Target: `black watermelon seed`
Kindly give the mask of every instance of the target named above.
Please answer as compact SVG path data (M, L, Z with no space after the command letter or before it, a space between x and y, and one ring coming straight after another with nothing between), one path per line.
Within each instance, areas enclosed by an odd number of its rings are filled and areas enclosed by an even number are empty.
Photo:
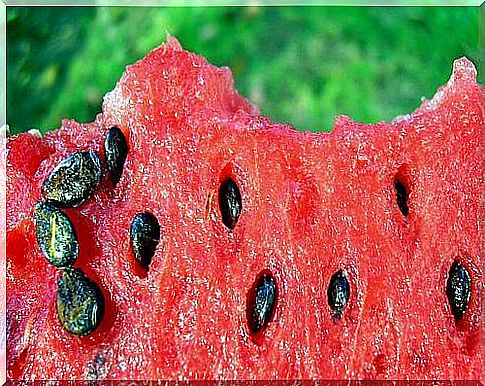
M34 221L36 228L36 237L41 250L48 261L56 267L67 267L72 266L79 254L79 244L75 230L70 220L61 210L50 205L44 202L40 202L35 206Z
M329 305L331 309L335 312L335 316L340 317L341 314L347 303L349 299L350 291L350 286L347 278L343 271L339 270L331 277L327 292L327 296Z
M154 255L160 239L160 227L157 219L151 214L147 212L142 213L138 213L132 220L130 231L132 249L136 259L137 259L142 267L147 269Z
M54 205L65 208L78 206L84 202L94 191L100 181L102 172L100 162L98 156L91 150L86 152L75 152L60 162L54 169L44 183L42 187L42 194L45 199Z
M469 302L471 293L471 279L469 273L463 265L457 261L454 261L450 269L447 281L446 293L450 304L453 316L457 322L462 319Z
M394 186L396 193L396 200L399 208L401 212L406 217L409 213L408 201L409 195L406 186L400 180L396 179L394 182Z
M228 178L221 185L219 189L219 204L222 216L223 223L230 229L234 229L237 222L241 213L242 208L242 204L241 195L239 189L237 185L232 179Z
M128 147L126 139L123 133L119 128L115 126L108 131L105 141L104 146L106 166L111 178L113 185L116 185L120 180L123 170L124 165L128 152Z
M100 323L104 315L105 307L105 303L103 295L98 285L86 276L80 269L72 268L64 270L58 282L57 305L58 317L64 329L70 333L77 336L86 336L95 330Z
M268 271L264 271L259 274L248 295L247 305L246 309L248 324L250 330L252 334L256 334L264 329L272 319L278 295L276 281L273 275Z

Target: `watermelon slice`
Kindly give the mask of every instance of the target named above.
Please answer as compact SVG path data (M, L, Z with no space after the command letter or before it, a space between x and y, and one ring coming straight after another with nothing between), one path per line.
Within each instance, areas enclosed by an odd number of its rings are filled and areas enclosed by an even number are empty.
M398 117L392 123L362 124L340 115L331 134L299 132L287 125L273 123L235 91L229 69L212 66L202 58L184 51L174 37L126 70L115 89L104 97L103 112L87 125L64 119L61 128L42 137L24 133L7 139L7 375L9 379L418 379L481 379L482 269L479 222L484 217L480 201L483 190L482 142L484 89L475 82L476 70L466 58L455 60L450 81L411 115Z

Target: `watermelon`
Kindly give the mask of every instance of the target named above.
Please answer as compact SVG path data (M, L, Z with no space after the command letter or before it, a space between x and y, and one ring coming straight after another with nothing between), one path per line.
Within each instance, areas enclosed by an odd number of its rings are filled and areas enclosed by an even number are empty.
M71 379L89 380L144 379L481 379L482 291L483 287L479 221L484 217L480 199L483 191L482 134L484 89L476 83L474 65L464 57L455 61L450 81L413 113L391 121L365 125L339 115L331 133L301 132L260 115L257 108L235 91L230 70L213 66L169 37L167 42L127 69L114 90L105 96L102 111L91 124L64 120L60 129L42 136L26 133L8 137L6 148L7 206L6 210L7 378L14 380Z

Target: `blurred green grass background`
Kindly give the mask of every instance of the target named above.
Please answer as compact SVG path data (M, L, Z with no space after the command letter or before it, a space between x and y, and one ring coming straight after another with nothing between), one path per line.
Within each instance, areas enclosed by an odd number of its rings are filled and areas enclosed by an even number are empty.
M164 41L167 32L177 37L185 48L204 56L215 65L231 67L238 91L260 107L262 113L277 121L290 123L303 130L330 130L335 114L348 114L358 121L373 122L392 119L396 115L412 112L419 104L422 96L429 98L449 78L453 59L465 55L477 65L480 58L478 43L478 8L450 7L185 7L163 8L137 7L7 7L7 122L14 133L38 127L42 132L59 127L62 118L73 118L81 122L92 121L101 108L102 96L113 88L127 64L133 63Z

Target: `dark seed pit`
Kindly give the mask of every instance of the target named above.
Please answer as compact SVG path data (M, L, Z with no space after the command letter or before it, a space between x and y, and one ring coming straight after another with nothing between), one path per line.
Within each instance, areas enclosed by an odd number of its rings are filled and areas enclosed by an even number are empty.
M223 222L225 226L232 230L235 226L238 220L241 213L242 207L242 201L240 192L238 186L231 178L227 178L221 185L219 189L219 204Z
M248 294L246 311L249 330L254 335L264 330L273 317L275 307L278 295L277 287L275 278L270 272L265 270L259 274L250 291Z
M106 379L109 372L110 366L112 362L111 354L111 350L107 349L101 349L96 355L87 365L85 375L86 380L91 381L100 381Z
M446 292L453 316L457 322L463 318L469 302L471 294L471 279L469 274L465 267L459 261L454 261L449 271L446 288Z
M409 194L405 184L401 181L399 179L395 179L394 184L394 186L396 194L396 198L397 204L401 212L404 216L408 216L409 212L408 202Z
M130 229L131 245L135 257L142 267L146 269L150 265L160 239L160 227L157 219L151 214L147 212L139 213L133 218Z
M70 268L63 272L58 282L57 305L58 317L64 329L71 334L82 337L87 335L94 331L100 323L104 315L105 307L105 301L99 286L85 275L80 269Z
M100 181L102 172L100 162L98 156L91 150L86 152L75 152L60 162L54 169L49 176L44 182L42 188L43 197L53 205L63 208L74 207L78 206L91 196Z
M50 205L44 202L40 202L35 206L34 221L36 229L36 235L37 241L42 252L48 261L56 267L71 267L79 255L79 244L75 230L70 220L61 210Z
M327 293L328 303L337 318L340 317L343 310L346 306L348 302L350 293L350 286L347 278L343 271L339 269L331 278L328 286Z
M126 139L123 133L119 128L115 126L108 131L105 141L104 146L106 166L113 184L116 185L120 180L123 170L124 165L128 152L128 147Z

